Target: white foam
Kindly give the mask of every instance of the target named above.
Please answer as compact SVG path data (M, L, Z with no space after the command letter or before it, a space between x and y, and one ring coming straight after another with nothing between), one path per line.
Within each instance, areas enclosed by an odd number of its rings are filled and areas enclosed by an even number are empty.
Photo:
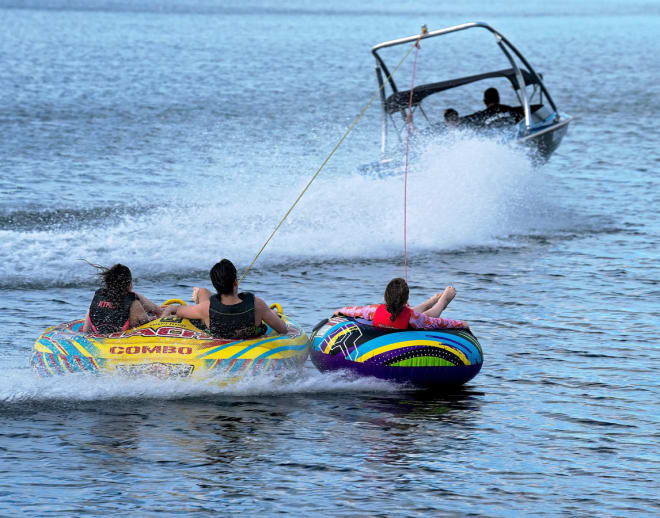
M281 170L258 178L246 175L230 180L207 181L204 188L186 189L162 198L158 209L119 217L111 222L90 228L0 231L0 276L4 283L59 283L90 279L90 268L77 260L81 257L100 264L126 263L138 274L178 273L206 269L221 257L229 257L240 265L249 263L301 191L311 176ZM408 182L407 243L409 254L430 250L451 250L474 246L490 246L512 234L524 233L539 222L530 220L541 197L534 177L538 175L523 152L492 141L467 136L428 145L410 171ZM321 174L282 226L258 261L262 264L318 259L384 258L400 255L403 248L403 176L373 177L357 174L357 165L344 158L343 173Z
M274 376L270 374L260 374L243 378L237 381L230 381L219 379L202 379L162 380L151 377L130 378L108 375L97 376L85 374L72 374L58 377L40 378L32 371L27 369L7 369L0 383L0 403L11 404L34 403L49 401L90 401L120 399L176 399L214 395L231 396L355 392L394 392L402 388L376 378L356 378L345 372L319 373L310 367L299 372L292 372L285 376Z

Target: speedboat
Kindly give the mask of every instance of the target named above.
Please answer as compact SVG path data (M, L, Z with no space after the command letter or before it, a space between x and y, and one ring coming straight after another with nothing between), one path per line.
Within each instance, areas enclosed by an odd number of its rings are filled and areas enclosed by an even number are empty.
M472 22L428 32L424 26L421 34L379 43L371 49L376 62L376 75L379 87L382 110L381 149L383 157L380 163L385 166L396 165L398 161L388 156L391 146L387 139L393 131L402 143L408 120L412 120L415 132L434 135L451 131L456 128L531 147L536 158L545 161L557 149L566 133L572 118L558 109L543 80L517 48L499 32L486 23ZM415 69L388 68L383 55L388 54L391 63L401 55L401 46L409 47L418 42L419 64L415 61L418 76L425 75L419 84L414 84ZM482 92L499 85L498 92L506 96L496 116L491 116L482 104ZM487 51L492 51L493 47L489 37L474 33L479 30L491 33L500 52L494 52L493 58L488 58L473 45L480 38L479 43L488 43ZM466 109L476 113L459 116L455 108L464 113ZM484 72L483 60L487 58L489 64ZM412 88L400 89L399 83ZM465 35L462 31L470 31L470 35Z

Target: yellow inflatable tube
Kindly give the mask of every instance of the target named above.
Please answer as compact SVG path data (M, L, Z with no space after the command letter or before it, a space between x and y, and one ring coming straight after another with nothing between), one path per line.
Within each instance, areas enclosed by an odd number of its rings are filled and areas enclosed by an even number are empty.
M286 317L277 303L272 306L289 325L289 333L285 335L276 334L269 326L267 333L257 338L248 340L234 340L214 338L188 320L173 316L156 319L139 327L107 335L82 334L83 319L61 324L47 328L35 342L31 365L40 376L51 376L77 372L112 373L131 375L153 375L163 378L220 376L234 378L249 374L264 372L273 372L300 367L305 361L309 353L308 337L302 329ZM166 303L183 302L174 298Z

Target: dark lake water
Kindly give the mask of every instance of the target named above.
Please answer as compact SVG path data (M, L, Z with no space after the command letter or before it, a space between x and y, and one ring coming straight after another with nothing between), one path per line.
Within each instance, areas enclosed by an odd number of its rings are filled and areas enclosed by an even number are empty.
M658 370L660 366L660 123L657 106L660 95L660 5L656 2L518 2L501 5L475 0L453 4L433 2L277 2L0 0L0 159L0 355L0 516L320 515L325 516L656 516L660 514L660 422ZM210 265L227 256L243 271L376 88L370 47L379 42L416 33L424 22L432 29L474 20L488 22L506 35L541 73L559 107L576 118L564 142L548 163L539 168L519 149L465 135L451 141L425 142L408 178L408 275L413 303L452 283L459 293L444 315L469 321L485 352L482 372L458 392L424 393L372 380L319 374L309 361L299 374L283 379L258 378L225 387L214 383L78 377L39 380L28 366L34 340L48 325L83 317L96 285L90 267L79 260L130 265L139 291L156 301L189 297L193 285L207 285ZM358 167L379 158L380 113L374 105L329 163L247 275L242 287L276 303L308 330L338 306L379 302L386 280L402 274L403 181L400 176L364 176ZM425 67L424 44L419 55L419 80L436 71ZM471 66L483 56L472 50L463 59ZM448 69L462 64L458 58L441 64Z

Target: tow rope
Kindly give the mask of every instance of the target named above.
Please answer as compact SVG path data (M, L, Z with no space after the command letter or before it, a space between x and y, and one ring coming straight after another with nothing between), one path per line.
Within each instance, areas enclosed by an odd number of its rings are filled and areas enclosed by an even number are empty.
M419 41L427 31L424 25L419 37L402 58L400 61L379 87L351 124L347 130L337 143L329 154L325 159L277 225L242 275L239 282L242 282L263 251L302 197L347 137L352 131L369 107L384 88L386 83L394 74L399 68L410 54L414 48L419 49ZM412 89L411 96L410 102L412 102Z
M407 127L405 155L404 182L404 227L403 231L404 253L404 279L408 282L407 271L407 185L409 158L409 146L410 136L412 129L413 111L412 107L413 103L413 95L415 80L415 75L418 55L420 46L419 43L423 36L428 30L426 25L422 25L421 33L414 44L415 52L412 74L408 111L406 119Z

